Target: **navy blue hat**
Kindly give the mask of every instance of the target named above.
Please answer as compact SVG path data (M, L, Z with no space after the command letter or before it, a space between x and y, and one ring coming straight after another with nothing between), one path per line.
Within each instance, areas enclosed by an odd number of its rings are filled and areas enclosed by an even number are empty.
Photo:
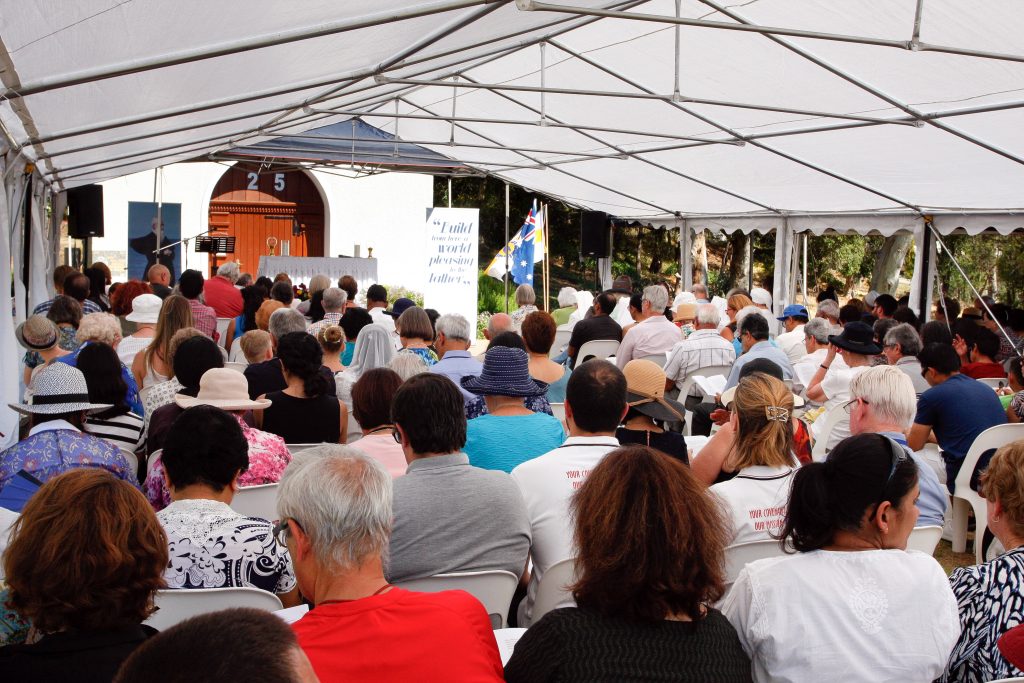
M415 302L408 298L403 297L396 300L393 305L390 314L392 316L396 319L407 309L416 306Z
M482 373L478 376L466 376L461 379L461 386L473 394L498 396L527 397L544 394L547 390L547 384L530 377L528 367L529 358L522 349L500 346L495 346L486 351Z
M801 316L809 318L807 309L803 305L791 304L786 306L783 312L783 315L776 319L780 321L785 321L788 317Z
M865 355L876 355L882 352L881 347L876 344L872 327L863 322L855 321L845 325L840 335L831 335L827 338L831 344L842 349L853 353Z

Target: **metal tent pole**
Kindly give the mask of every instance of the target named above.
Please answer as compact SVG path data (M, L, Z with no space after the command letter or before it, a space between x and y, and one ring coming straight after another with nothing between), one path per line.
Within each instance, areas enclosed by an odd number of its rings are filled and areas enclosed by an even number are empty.
M808 241L809 233L805 232L803 235L803 244L802 275L802 290L805 308L809 305L809 300L807 288L807 277L808 255Z
M510 187L507 180L505 183L505 206L504 229L505 261L504 290L505 314L509 314L509 305L508 301L509 291L509 279L510 275L509 268L509 258L510 260L509 246L510 234L509 236L510 218Z

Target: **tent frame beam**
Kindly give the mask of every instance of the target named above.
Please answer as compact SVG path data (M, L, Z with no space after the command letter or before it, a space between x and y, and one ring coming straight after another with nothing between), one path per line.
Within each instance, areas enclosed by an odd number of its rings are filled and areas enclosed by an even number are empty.
M444 0L400 10L381 12L357 18L318 24L211 45L145 59L133 60L86 70L43 78L12 88L6 88L0 96L10 99L21 98L58 89L230 55L328 36L346 32L488 4L505 4L509 0Z
M762 32L764 37L791 51L853 85L867 92L912 116L948 133L1024 166L1024 159L1010 152L934 119L923 118L920 112L903 102L832 64L828 61L817 56L783 37ZM743 16L724 7L714 0L698 0L706 5L745 25L752 25Z
M763 150L786 159L792 162L828 176L905 207L919 213L916 206L856 180L837 173L813 163L783 152L761 142L747 138L747 142ZM598 62L559 43L553 43L562 50L588 64L642 91L649 91L646 87L613 69ZM709 117L693 111L679 103L669 101L665 103L716 128L729 135L742 138L737 132Z
M612 144L593 134L574 129L577 133L611 149L659 169L711 189L769 211L776 211L776 209L766 204L700 179L664 165L642 157L620 146ZM516 100L506 93L499 91L494 91L496 95L513 102L519 106L536 114L539 113L537 109L523 102ZM558 118L548 117L549 120L559 123L565 123ZM565 49L556 43L551 43L556 47L563 50ZM474 82L469 77L464 75L465 81Z
M560 5L528 0L516 0L516 7L522 11L540 11L668 24L714 29L756 33L773 36L781 36L860 44L919 52L931 51L964 56L1016 62L1024 62L1024 55L1017 55L917 42L849 35L760 25L749 22L734 23L612 10ZM729 12L719 11L729 16Z
M866 116L854 114L843 114L801 109L681 96L677 97L671 94L605 91L538 86L503 84L493 84L474 82L461 84L460 87L493 91L527 92L545 94L631 99L654 100L774 112L817 117L823 117L884 124L919 126L917 122ZM377 77L377 82L384 84L398 84L428 87L453 87L451 81L428 79Z

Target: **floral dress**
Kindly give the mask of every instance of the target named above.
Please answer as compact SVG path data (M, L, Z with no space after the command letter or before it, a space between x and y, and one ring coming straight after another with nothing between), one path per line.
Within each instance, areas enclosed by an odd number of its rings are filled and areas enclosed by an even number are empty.
M271 523L263 519L240 515L223 502L206 499L188 499L174 502L156 515L168 536L169 562L163 576L169 589L252 587L278 594L290 592L295 586L296 580L288 551L276 543Z
M240 416L235 415L249 446L249 468L239 476L239 486L244 487L275 483L279 481L286 467L291 460L291 455L283 439L276 435L256 429L246 424ZM171 498L164 479L164 468L159 454L152 457L143 487L146 497L158 512L171 504Z

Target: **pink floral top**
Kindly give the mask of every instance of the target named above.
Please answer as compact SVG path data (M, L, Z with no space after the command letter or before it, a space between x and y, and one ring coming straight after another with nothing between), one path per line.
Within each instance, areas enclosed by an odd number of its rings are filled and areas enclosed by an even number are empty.
M240 415L234 415L238 422L248 443L249 468L239 476L239 485L243 487L274 483L278 482L292 457L283 439L276 435L253 428L246 424ZM164 468L159 454L152 458L143 488L148 500L156 511L162 510L172 502L164 480Z

